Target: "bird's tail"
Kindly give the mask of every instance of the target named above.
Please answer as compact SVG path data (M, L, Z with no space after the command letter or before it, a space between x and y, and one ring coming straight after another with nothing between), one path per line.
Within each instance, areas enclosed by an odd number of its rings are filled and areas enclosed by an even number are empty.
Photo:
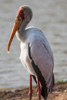
M44 100L46 100L48 95L49 94L45 95L45 91L43 86L41 90L41 95L43 96Z
M48 92L50 92L51 93L53 89L55 83L54 80L54 74L52 74L52 78L50 79L52 79L50 84Z
M49 83L49 87L47 88L48 90L47 89L48 92L46 96L45 91L45 89L42 85L41 90L41 95L43 96L44 100L46 100L49 92L51 93L53 89L54 85L54 75L53 73L50 79L48 85Z

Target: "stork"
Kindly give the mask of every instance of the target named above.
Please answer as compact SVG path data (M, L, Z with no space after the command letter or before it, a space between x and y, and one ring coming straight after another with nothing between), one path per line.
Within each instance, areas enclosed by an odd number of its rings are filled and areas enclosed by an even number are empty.
M33 99L32 98L32 77L33 77L38 86L38 99L41 100L41 95L43 96L44 100L46 100L49 92L52 92L54 85L54 76L53 72L54 64L53 54L49 44L44 34L41 30L34 27L30 27L26 28L26 27L32 18L32 11L30 7L26 6L21 6L18 11L16 17L14 25L9 39L8 44L7 50L9 51L10 50L10 46L12 41L15 34L15 32L18 39L21 43L20 48L21 46L21 51L20 58L23 65L28 72L29 72L30 76L30 81L29 96L29 100Z

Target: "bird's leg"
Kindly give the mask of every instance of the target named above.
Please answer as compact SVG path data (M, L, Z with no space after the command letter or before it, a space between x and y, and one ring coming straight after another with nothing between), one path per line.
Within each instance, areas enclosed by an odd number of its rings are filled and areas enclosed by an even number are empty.
M41 93L40 86L39 79L37 77L37 81L38 89L38 93L37 94L39 98L39 100L41 100Z
M30 84L29 93L29 97L30 99L28 100L31 100L32 96L32 75L30 75Z

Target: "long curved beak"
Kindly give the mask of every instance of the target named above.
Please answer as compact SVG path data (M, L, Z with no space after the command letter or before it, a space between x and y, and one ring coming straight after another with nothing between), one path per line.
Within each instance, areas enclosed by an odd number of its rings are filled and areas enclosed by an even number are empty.
M19 28L22 22L22 21L21 17L17 18L16 16L16 19L11 33L8 43L7 50L9 51L10 50L10 46L14 36L16 32Z

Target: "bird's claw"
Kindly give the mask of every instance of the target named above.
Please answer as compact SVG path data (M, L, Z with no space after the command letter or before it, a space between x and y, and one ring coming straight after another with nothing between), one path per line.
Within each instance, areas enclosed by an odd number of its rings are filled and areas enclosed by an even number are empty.
M38 90L37 94L39 98L39 100L41 100L41 94Z
M28 96L29 94L29 100L31 100L32 96L32 91L29 91Z

